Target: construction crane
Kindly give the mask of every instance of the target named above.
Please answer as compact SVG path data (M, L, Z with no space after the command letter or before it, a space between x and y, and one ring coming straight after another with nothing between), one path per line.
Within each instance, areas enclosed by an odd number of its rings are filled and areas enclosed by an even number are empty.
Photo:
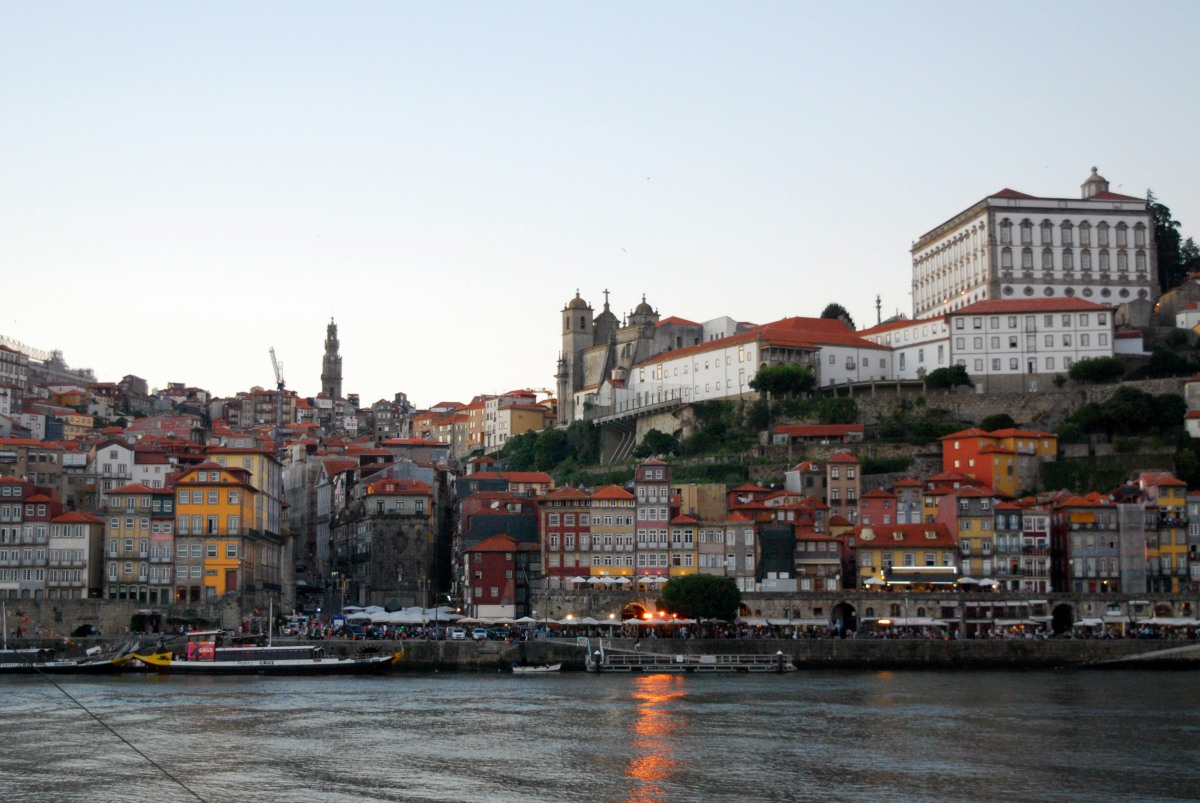
M276 381L277 393L276 401L274 435L274 445L276 457L280 459L283 449L283 399L286 385L282 374L282 370L272 345L270 349L270 354Z

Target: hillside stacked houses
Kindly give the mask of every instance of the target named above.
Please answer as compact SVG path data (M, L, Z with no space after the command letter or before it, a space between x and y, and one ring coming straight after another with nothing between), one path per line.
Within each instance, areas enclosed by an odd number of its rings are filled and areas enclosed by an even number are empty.
M847 590L994 590L1014 594L1195 592L1200 586L1200 495L1167 471L1140 471L1118 488L1042 492L1041 468L1059 454L1056 435L1036 429L964 430L943 438L941 472L865 483L857 450L868 436L862 424L780 426L765 441L799 451L778 484L697 484L676 482L671 464L654 458L633 463L625 480L596 487L560 486L548 473L509 471L496 457L515 436L585 422L603 428L605 460L622 463L650 428L687 436L688 408L701 401L758 398L750 384L763 366L798 365L812 369L819 393L836 393L883 384L918 387L933 370L963 365L980 393L1044 390L1078 360L1117 354L1117 340L1139 340L1156 273L1151 220L1145 201L1113 193L1094 169L1078 199L1040 198L1006 189L986 198L919 237L912 249L914 312L856 332L844 320L793 316L760 325L725 317L699 322L661 314L645 298L619 318L606 297L599 315L578 292L563 306L555 389L523 388L415 409L403 393L365 405L344 390L337 323L328 322L317 395L304 397L280 383L221 398L181 382L153 391L136 375L109 383L67 365L60 352L41 352L8 339L0 343L0 598L121 601L181 619L217 605L244 614L271 606L302 609L454 604L478 616L529 616L545 594L623 593L646 600L672 578L699 573L728 577L746 594L836 593ZM805 448L833 447L819 459L805 459Z

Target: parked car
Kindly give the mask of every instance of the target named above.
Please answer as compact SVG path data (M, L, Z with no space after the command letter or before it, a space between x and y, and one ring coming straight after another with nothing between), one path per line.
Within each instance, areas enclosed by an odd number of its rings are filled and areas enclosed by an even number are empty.
M489 633L485 628L475 628L472 632L472 638L477 641L487 640Z
M449 638L452 640L466 640L467 636L466 630L462 628L453 627L448 629Z
M348 639L357 640L365 639L365 633L364 628L360 625L348 625L343 628L342 633L343 637Z
M385 638L385 628L378 626L372 626L366 630L366 638L370 640L381 640Z

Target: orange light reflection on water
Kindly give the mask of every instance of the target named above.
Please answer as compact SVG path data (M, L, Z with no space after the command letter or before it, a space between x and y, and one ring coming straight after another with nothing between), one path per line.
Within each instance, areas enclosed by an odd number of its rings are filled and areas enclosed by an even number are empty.
M682 717L670 709L670 703L687 695L683 677L668 675L650 675L634 679L633 699L637 702L637 717L632 724L632 743L635 753L626 770L630 783L629 792L625 799L626 803L665 803L666 794L663 782L670 778L675 766L673 731L683 725Z

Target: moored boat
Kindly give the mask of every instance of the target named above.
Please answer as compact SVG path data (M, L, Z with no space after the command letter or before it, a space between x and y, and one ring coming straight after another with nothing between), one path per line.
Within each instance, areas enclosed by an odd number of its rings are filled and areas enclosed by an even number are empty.
M106 658L89 655L77 658L60 657L52 648L29 648L25 649L0 649L0 676L16 674L104 674L120 671L122 659Z
M404 651L343 657L327 656L323 647L310 645L273 646L223 646L224 634L220 631L203 631L188 634L187 642L178 649L139 653L135 652L131 657L145 664L153 671L166 674L199 675L324 675L381 672L393 667L404 655Z
M562 667L562 662L553 664L546 664L531 666L522 666L515 663L512 666L512 672L519 675L530 674L534 674L551 673L560 671Z

